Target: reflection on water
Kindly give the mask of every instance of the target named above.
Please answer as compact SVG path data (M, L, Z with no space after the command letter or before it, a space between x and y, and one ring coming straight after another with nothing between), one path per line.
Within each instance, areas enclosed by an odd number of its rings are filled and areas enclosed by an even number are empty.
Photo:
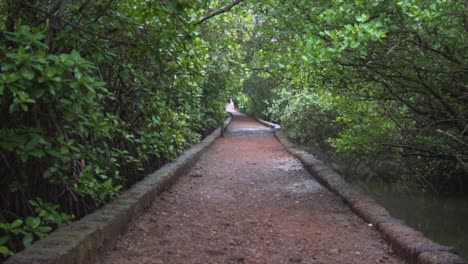
M410 226L418 230L423 232L425 236L443 245L455 246L462 257L468 260L468 198L446 197L437 197L432 195L420 193L418 194L406 194L398 192L393 192L389 188L385 188L379 185L371 185L360 182L354 184L365 193L374 198L380 204L389 210L392 216L403 220Z

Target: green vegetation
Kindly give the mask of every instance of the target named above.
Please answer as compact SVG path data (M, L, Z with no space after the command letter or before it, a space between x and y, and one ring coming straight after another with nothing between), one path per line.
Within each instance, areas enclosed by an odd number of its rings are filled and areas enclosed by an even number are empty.
M438 192L447 191L468 192L468 153L467 54L468 42L466 36L468 25L466 1L439 0L435 1L404 0L390 1L341 1L299 1L262 1L255 10L257 25L252 46L258 46L248 65L253 69L263 69L264 76L275 78L277 84L272 86L274 96L265 98L265 93L259 90L256 101L263 100L270 103L258 112L269 115L270 119L280 122L292 138L336 153L360 167L379 161L392 161L400 167L405 166L404 184L414 183L422 189L430 189Z
M225 118L224 103L233 88L240 86L241 55L235 29L229 26L242 20L242 15L215 17L203 23L197 21L211 9L218 9L222 3L208 3L204 1L70 1L8 0L0 2L0 200L0 259L13 254L37 239L43 237L53 229L90 212L112 199L145 175L175 157L190 145L198 142L202 134L217 125Z
M331 1L165 0L99 0L95 1L37 0L8 0L0 2L0 253L6 257L44 236L56 227L83 216L109 201L148 173L176 156L224 118L223 108L229 97L241 91L237 99L251 112L281 123L292 138L335 152L359 165L382 160L404 165L407 177L389 180L415 184L423 189L468 192L467 41L468 22L466 0Z

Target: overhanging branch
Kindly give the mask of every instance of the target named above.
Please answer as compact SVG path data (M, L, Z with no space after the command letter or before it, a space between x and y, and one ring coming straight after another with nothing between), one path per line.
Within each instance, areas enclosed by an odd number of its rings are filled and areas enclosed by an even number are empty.
M200 19L196 24L197 25L202 23L207 20L220 14L228 12L235 6L239 4L245 0L236 0L229 5L225 7L212 12Z
M59 16L57 16L51 13L41 9L35 6L28 4L24 3L24 7L35 10L36 11L44 14L51 18L57 19L58 20L68 25L81 31L101 38L120 44L122 44L130 46L135 46L135 44L130 42L124 41L126 40L115 39L104 34L99 32L95 32L91 30L84 28L65 19Z

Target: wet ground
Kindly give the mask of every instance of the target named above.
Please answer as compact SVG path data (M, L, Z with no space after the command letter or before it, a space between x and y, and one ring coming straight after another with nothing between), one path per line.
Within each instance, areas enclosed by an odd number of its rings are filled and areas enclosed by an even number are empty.
M169 192L163 193L146 214L133 223L128 233L117 242L112 250L103 253L100 263L285 263L403 263L391 251L377 231L352 213L344 203L308 175L299 162L287 153L276 139L272 130L247 117L236 116L228 129L225 137L218 139L189 172Z

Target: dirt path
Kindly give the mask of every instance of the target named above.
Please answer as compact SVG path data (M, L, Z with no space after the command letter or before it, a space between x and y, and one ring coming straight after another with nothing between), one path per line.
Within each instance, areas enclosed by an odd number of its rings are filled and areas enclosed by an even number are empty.
M403 263L390 251L378 232L352 213L344 203L308 175L299 162L287 153L275 138L271 130L246 117L235 117L224 138L218 139L190 172L185 176L168 192L162 194L152 207L130 227L128 234L119 240L111 251L104 252L101 263L277 263Z

